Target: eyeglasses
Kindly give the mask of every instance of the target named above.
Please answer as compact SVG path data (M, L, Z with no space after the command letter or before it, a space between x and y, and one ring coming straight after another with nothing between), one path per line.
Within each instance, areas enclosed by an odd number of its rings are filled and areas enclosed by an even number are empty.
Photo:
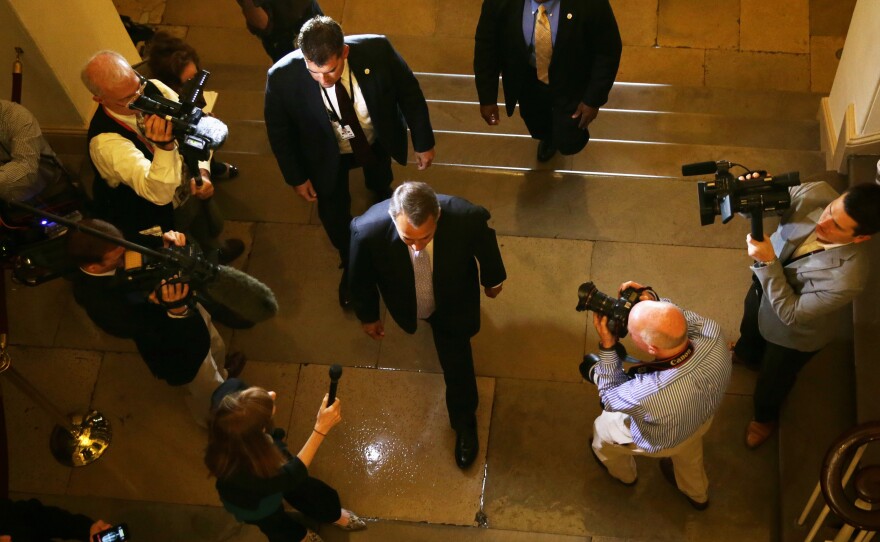
M136 77L138 78L139 84L138 88L133 94L122 99L118 101L118 104L123 106L128 107L139 98L144 95L145 89L149 80L139 73L135 72Z

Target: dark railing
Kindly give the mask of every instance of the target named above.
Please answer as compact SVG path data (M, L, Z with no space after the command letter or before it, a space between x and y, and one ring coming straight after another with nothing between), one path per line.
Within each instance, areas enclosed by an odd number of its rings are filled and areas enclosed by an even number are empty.
M874 441L880 440L880 421L859 425L841 435L829 448L824 460L820 476L821 489L828 507L847 524L866 531L880 531L880 510L866 510L857 506L856 500L860 500L866 505L880 504L880 465L858 466L852 477L855 498L844 489L845 473L859 449Z

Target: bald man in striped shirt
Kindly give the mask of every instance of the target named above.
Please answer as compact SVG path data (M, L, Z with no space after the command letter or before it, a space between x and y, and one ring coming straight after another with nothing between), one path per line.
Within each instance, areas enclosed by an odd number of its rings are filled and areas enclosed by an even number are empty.
M608 330L607 317L594 313L594 325L600 337L600 353L592 374L605 410L594 422L592 452L610 475L626 485L631 485L638 481L634 456L658 457L664 477L681 491L695 509L704 510L708 505L708 481L703 463L702 436L708 429L729 382L731 371L731 357L718 323L680 308L637 283L627 281L620 288L632 287L642 290L640 300L630 311L627 327L637 348L653 357L653 361L640 364L635 371L624 372L621 359L615 347L619 339Z

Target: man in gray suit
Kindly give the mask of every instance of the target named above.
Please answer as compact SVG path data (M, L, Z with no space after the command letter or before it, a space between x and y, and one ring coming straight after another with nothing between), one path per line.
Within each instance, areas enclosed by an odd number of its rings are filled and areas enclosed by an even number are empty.
M748 253L757 262L752 266L753 282L744 302L744 313L740 328L741 336L734 348L734 361L747 364L760 363L760 371L754 395L755 417L746 430L746 443L749 448L757 448L771 436L775 429L781 405L795 382L798 372L816 353L833 339L840 310L864 289L868 273L867 240L880 229L880 185L869 183L852 186L841 196L825 182L804 184L790 189L792 199L791 206L782 217L779 227L769 240L757 241L748 236Z

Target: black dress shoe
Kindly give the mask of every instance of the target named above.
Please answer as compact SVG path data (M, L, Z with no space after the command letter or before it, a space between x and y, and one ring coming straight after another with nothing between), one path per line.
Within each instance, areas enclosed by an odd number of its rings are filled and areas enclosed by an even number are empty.
M557 147L549 140L540 140L537 152L537 160L542 163L548 161L555 155L557 151Z
M457 465L461 468L464 469L470 466L476 458L479 450L479 442L476 428L468 428L457 432L455 451L455 457Z
M227 378L235 378L239 376L247 363L247 358L242 352L232 352L228 354L227 353L225 361L224 368L227 372Z
M239 171L237 167L231 163L219 162L212 162L211 169L212 180L230 180L239 176Z
M678 489L677 483L675 477L673 464L671 458L660 458L660 468L665 480ZM699 502L692 499L686 494L682 493L682 494L689 502L693 508L699 511L702 511L707 509L709 505L709 501Z
M218 262L223 265L229 264L243 254L245 247L244 243L239 239L232 238L224 241L218 251Z
M392 197L393 193L392 188L388 187L382 190L373 190L374 202L375 203L381 202L388 199Z
M351 305L350 289L349 289L347 269L344 269L338 288L338 299L340 307L344 309L349 309Z

